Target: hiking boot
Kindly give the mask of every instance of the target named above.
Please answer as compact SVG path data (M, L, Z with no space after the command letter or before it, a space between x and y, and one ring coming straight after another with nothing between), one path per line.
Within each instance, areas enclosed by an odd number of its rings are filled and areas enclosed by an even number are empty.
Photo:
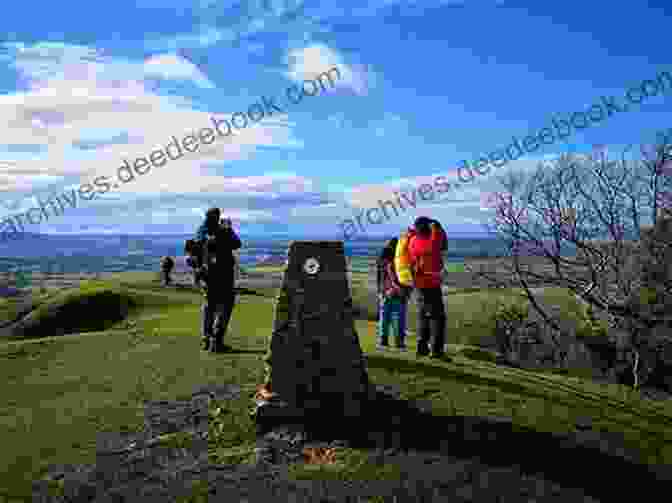
M419 357L423 357L428 356L430 352L429 349L428 345L426 343L418 342L417 347L417 356Z
M224 344L219 344L221 345L216 345L212 348L210 348L209 352L217 354L230 352L234 349L232 347Z
M208 351L210 346L210 338L208 337L202 337L201 340L201 349L205 351Z
M508 359L505 356L501 355L497 355L495 358L495 359L494 363L498 365L505 365L508 363Z

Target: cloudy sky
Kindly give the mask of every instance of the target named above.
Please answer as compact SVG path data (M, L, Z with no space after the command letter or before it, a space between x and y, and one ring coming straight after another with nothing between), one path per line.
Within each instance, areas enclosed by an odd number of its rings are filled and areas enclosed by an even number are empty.
M672 10L661 2L553 2L494 0L397 0L318 2L295 0L120 0L105 2L61 0L57 2L7 2L0 17L0 179L2 217L31 208L41 198L71 190L104 175L114 180L118 167L211 124L212 117L225 118L271 96L284 111L179 158L117 187L26 230L49 233L191 233L209 206L220 206L244 235L342 235L342 223L385 198L441 176L455 180L457 166L547 126L551 120L600 103L600 96L623 96L626 89L671 68L661 34L669 32ZM652 139L656 131L672 126L669 91L585 129L501 168L532 169L541 159L567 150L584 151L595 145L621 146ZM482 200L498 187L495 175L487 175L453 193L424 202L381 225L368 225L367 232L373 236L403 228L421 213L441 219L450 233L467 235L482 232L482 224L492 217ZM290 104L285 89L335 67L341 72L335 87Z

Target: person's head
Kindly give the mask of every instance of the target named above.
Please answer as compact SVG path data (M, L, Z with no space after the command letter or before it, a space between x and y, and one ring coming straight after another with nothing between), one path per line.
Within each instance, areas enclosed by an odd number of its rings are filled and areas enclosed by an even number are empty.
M219 225L220 215L220 208L214 207L207 210L206 215L206 225L210 228L214 229L215 227Z
M398 238L394 237L389 240L386 244L382 250L380 255L380 259L388 259L392 260L395 256L396 247L398 242Z
M420 235L424 237L431 235L431 219L425 216L420 216L415 220L414 225L416 232Z

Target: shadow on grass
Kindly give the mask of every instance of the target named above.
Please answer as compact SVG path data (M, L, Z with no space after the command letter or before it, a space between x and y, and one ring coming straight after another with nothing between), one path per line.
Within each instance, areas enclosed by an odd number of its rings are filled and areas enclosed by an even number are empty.
M262 293L252 289L243 287L236 287L235 289L235 293L239 295L247 295L264 297L265 295Z
M552 390L540 391L532 382L526 385L517 382L507 381L493 377L481 376L455 368L429 364L422 361L406 361L399 359L391 359L376 355L367 355L368 368L377 368L404 374L418 375L455 381L467 386L485 386L499 389L503 392L520 396L548 400L552 400L555 404L562 405L572 408L577 405L577 396L573 399L548 393ZM645 421L655 421L668 426L672 425L669 416L663 412L648 411L633 409L628 411L636 422L638 417ZM589 394L585 395L581 394L581 400L599 406L599 398L593 399ZM521 368L508 364L503 367L512 369ZM542 379L544 374L538 374ZM496 364L501 367L501 363Z
M268 352L265 350L250 350L238 349L234 347L232 348L227 350L219 353L215 353L213 354L220 355L243 354L255 354L264 355Z
M201 293L201 288L196 286L192 283L172 283L171 285L165 286L157 284L152 284L145 287L146 289L161 292L170 291L171 289L181 291L193 292L199 294ZM253 289L245 287L235 287L234 290L237 295L247 295L264 297L267 296L263 293Z
M581 444L571 438L537 431L508 422L479 417L461 416L437 416L414 407L411 402L378 391L378 397L365 408L364 417L337 419L337 408L328 406L320 410L320 418L309 420L308 435L320 441L345 440L349 448L378 449L438 453L455 458L471 459L478 458L484 464L502 467L519 466L523 473L540 476L565 487L579 487L587 494L604 501L621 501L641 495L642 488L649 489L671 479L655 475L644 466Z
M401 359L392 359L376 355L366 355L368 368L378 368L396 372L402 374L422 375L428 377L436 377L460 382L465 385L490 386L497 387L504 392L518 395L529 396L534 396L538 398L547 398L546 394L540 393L536 394L530 390L528 386L521 385L513 382L505 382L498 379L466 374L462 371L455 369L448 368L425 363L421 360L417 361L405 361Z
M172 284L167 287L161 286L161 288L168 288L172 287L176 289L176 290L197 291L197 288L192 284L179 283L175 283L173 284Z

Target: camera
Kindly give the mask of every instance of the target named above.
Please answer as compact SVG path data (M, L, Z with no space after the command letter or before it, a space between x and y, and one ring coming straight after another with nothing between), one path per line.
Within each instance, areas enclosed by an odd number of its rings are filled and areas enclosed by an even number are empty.
M232 223L230 218L221 217L219 224L220 226L221 227L225 229L229 229L232 227Z

